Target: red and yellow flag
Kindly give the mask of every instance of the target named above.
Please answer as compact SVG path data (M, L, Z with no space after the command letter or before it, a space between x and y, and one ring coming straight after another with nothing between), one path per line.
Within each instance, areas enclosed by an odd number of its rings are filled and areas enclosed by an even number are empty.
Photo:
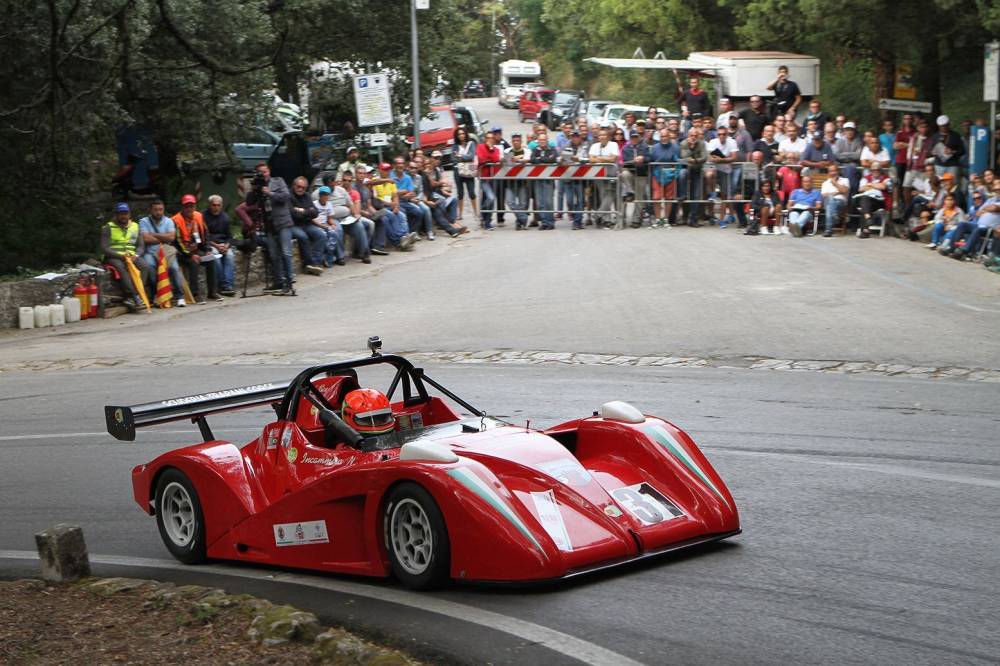
M157 307L165 309L171 307L172 290L171 286L163 247L160 246L157 265L156 280L155 303Z

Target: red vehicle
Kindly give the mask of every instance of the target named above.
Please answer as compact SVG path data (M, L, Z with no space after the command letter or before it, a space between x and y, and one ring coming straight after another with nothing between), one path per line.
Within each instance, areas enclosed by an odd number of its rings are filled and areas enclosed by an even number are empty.
M542 111L550 107L554 99L556 91L548 88L525 89L520 98L518 108L520 122L525 122L537 119Z
M308 368L288 383L258 385L128 407L106 406L107 431L120 440L134 440L136 428L190 418L199 425L204 442L166 453L132 471L135 501L156 520L165 546L179 561L192 564L211 558L370 576L394 576L410 588L427 588L451 579L506 582L559 579L739 534L739 515L730 491L688 435L667 421L642 414L628 403L608 402L599 413L540 431L485 415L399 356L379 354L377 338L371 339L372 356ZM340 411L344 395L358 387L358 370L386 375L393 373L387 392L396 426L381 435L364 437L347 424L354 412ZM214 437L205 418L210 414L271 404L278 418L264 426L260 435L242 447ZM462 418L448 402L475 416Z
M459 123L450 105L437 105L431 107L427 116L420 119L420 144L426 155L435 150L440 150L443 155L442 160L445 164L451 162L454 146L454 132ZM413 138L412 133L408 138L408 143L413 144Z

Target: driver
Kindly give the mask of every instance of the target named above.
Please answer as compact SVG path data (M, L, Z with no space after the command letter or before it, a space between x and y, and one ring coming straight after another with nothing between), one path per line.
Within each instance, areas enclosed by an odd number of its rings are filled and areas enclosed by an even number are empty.
M382 434L393 431L396 426L396 420L393 414L388 397L379 390L367 388L361 388L349 392L343 400L342 419L346 424L365 437Z

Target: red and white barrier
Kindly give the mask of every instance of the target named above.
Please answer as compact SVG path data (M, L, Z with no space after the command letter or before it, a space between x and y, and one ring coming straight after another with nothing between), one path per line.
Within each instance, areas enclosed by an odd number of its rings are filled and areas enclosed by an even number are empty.
M545 178L549 179L556 178L571 179L575 178L586 179L607 178L615 175L609 168L608 164L589 164L564 166L560 165L527 165L512 165L499 167L494 177L501 178Z

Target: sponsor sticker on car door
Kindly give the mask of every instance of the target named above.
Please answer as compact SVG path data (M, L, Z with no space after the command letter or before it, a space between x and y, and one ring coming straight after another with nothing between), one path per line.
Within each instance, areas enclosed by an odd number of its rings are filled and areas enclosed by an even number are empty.
M276 547L329 543L327 528L325 520L293 523L275 524L273 526Z

